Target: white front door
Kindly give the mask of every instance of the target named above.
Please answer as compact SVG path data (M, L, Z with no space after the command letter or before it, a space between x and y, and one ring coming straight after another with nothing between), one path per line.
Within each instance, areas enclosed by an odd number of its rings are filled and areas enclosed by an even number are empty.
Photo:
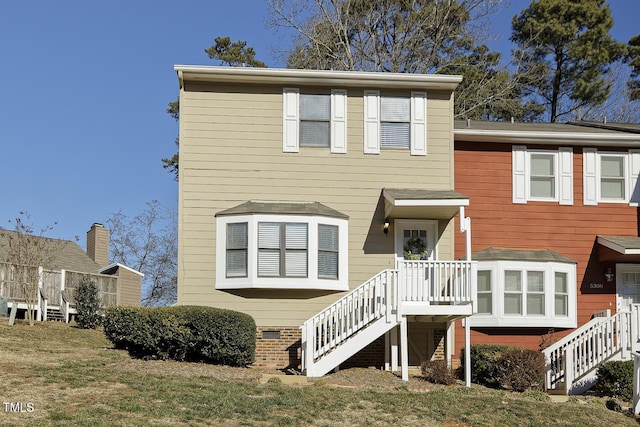
M616 279L617 301L617 311L629 311L631 308L631 304L640 304L640 264L618 264L616 267Z
M395 251L397 260L404 260L408 259L417 260L428 260L432 261L437 259L436 249L437 224L437 220L405 220L397 219L395 222Z

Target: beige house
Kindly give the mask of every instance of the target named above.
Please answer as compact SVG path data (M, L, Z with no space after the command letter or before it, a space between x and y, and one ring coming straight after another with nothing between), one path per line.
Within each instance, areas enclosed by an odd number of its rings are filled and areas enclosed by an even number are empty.
M76 243L72 241L37 237L38 240L44 240L40 247L48 247L47 252L53 252L53 258L50 265L31 266L40 272L36 299L35 314L37 320L61 320L67 322L75 316L76 312L74 296L74 289L86 275L96 283L104 306L126 305L141 306L141 285L143 274L120 263L109 263L109 252L110 236L109 229L95 222L87 233L87 248L86 252ZM24 315L27 309L27 300L24 289L15 273L15 268L7 260L9 240L14 238L15 232L7 230L0 230L0 296L7 304L8 309L15 307L20 316Z
M397 370L401 364L405 379L408 366L437 358L449 360L455 320L471 316L475 299L475 266L471 261L454 261L454 234L465 231L468 243L470 220L463 215L469 198L454 191L453 124L453 91L461 80L458 76L191 66L176 65L180 86L179 262L178 283L178 304L205 305L240 311L251 315L257 323L257 365L284 368L300 368L309 376L320 376L341 365L377 366Z

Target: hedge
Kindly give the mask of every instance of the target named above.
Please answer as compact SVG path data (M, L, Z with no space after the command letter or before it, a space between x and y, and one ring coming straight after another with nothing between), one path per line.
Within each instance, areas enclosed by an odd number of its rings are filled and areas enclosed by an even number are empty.
M615 397L629 401L633 401L633 379L634 363L632 359L631 361L615 361L602 363L598 368L596 374L596 380L595 389L600 395Z
M177 306L157 308L135 307L112 307L107 310L104 321L104 333L116 348L128 350L132 356L137 357L194 361L233 366L246 366L254 362L255 348L256 325L251 317L243 313L209 307L193 306Z

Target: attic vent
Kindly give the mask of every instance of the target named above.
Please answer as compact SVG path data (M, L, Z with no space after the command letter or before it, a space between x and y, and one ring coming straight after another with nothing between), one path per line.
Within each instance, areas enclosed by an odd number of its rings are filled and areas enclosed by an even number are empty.
M262 339L280 339L281 336L280 331L263 331L262 334Z

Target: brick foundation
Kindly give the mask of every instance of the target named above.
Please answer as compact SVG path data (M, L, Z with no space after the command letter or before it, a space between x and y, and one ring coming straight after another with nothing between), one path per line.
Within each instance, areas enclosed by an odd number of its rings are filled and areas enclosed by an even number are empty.
M256 354L254 366L281 369L300 369L301 356L300 352L301 344L301 330L297 327L258 327L256 338Z

